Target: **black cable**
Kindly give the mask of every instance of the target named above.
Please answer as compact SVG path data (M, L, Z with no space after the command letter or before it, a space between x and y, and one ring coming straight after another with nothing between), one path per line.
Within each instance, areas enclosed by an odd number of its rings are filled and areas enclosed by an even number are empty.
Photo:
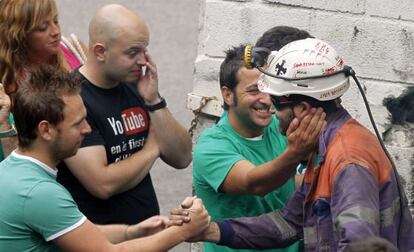
M367 98L366 99L365 93L361 85L356 77L355 71L351 68L349 70L349 74L353 79L357 85L363 99L367 112L373 128L382 148L384 152L388 158L391 164L394 174L396 180L398 193L400 200L400 223L398 229L399 229L398 240L398 245L400 245L400 238L401 240L403 230L402 229L403 213L405 205L405 200L404 202L405 196L403 193L402 183L401 183L396 166L381 137L377 128L370 109Z
M393 165L394 166L393 160L387 149L384 144L376 125L376 124L372 115L371 109L370 109L367 98L366 98L364 90L361 85L357 78L356 78L354 70L351 68L350 67L349 73L350 77L351 75L353 79L357 85L363 99L367 112L371 123L377 137L383 150L387 156L390 161Z

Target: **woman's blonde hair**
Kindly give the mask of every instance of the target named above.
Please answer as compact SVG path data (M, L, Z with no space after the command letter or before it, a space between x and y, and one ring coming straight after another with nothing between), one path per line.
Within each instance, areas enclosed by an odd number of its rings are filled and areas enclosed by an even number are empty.
M54 0L0 0L0 81L4 86L7 94L15 94L19 81L22 77L24 67L29 65L28 59L29 49L29 34L39 27L44 21L48 17L57 15L57 8ZM52 57L48 63L53 66L63 70L63 55L61 52Z

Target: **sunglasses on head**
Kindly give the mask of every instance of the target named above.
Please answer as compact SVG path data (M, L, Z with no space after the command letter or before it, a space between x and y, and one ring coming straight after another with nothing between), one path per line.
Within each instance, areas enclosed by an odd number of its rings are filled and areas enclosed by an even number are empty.
M294 101L284 100L286 99L281 99L277 97L273 96L271 96L271 98L273 105L276 110L280 111L286 108L291 106L292 105L296 103Z

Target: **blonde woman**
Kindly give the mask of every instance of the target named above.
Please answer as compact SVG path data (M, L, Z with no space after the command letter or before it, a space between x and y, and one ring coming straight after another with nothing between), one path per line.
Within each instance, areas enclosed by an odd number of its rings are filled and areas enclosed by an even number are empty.
M5 93L11 97L11 107L13 107L14 96L17 90L20 81L28 78L31 72L35 70L40 66L46 64L68 72L82 64L85 59L85 54L81 45L76 38L70 40L62 39L58 18L58 14L55 1L53 0L0 0L0 83L3 83ZM3 143L12 149L17 145L10 142L13 138L8 137L3 139ZM12 129L12 117L10 124L5 122L2 128ZM7 155L10 150L4 150Z

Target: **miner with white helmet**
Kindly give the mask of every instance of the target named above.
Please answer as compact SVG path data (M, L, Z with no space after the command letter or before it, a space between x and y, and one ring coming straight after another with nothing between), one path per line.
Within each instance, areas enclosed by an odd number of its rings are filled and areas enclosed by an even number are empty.
M397 174L375 135L354 119L350 115L340 104L339 97L344 94L349 87L349 76L352 70L344 65L344 61L329 44L317 39L306 39L290 43L277 52L273 52L269 55L266 68L259 84L259 89L271 95L282 133L295 117L300 121L302 116L316 107L323 107L327 115L327 127L319 139L319 146L309 158L304 181L301 187L288 202L283 209L256 217L229 219L216 223L212 223L208 231L203 238L229 247L263 249L287 246L300 239L304 239L305 251L343 251L350 242L376 236L386 239L401 251L414 251L414 229L412 217L407 206L406 198L398 183Z
M323 107L326 113L332 113L336 111L340 108L340 102L339 97L343 95L349 88L349 77L344 70L344 61L331 46L321 40L310 38L290 43L277 52L270 53L267 72L271 75L262 74L258 84L260 91L271 95L273 104L276 109L276 114L280 122L280 132L285 134L290 121L296 117L293 108L302 108ZM296 105L305 105L305 101L309 106L293 106Z

